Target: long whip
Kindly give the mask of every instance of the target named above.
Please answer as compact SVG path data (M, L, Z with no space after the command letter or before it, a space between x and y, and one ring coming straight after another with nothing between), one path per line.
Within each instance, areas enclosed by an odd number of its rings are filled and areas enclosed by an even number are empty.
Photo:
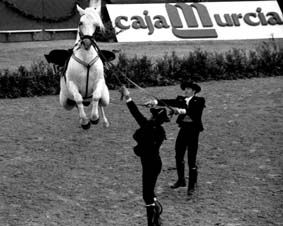
M151 93L140 86L135 82L126 76L122 71L118 69L116 70L119 70L120 74L125 77L126 80L142 91L149 96L152 97L169 109L170 109L170 111L174 112L174 109L163 101L161 100L156 96ZM98 52L99 54L103 59L103 60L108 68L109 66L114 67L116 66L111 62L108 62L104 55L97 45L95 41L93 41L94 46ZM121 86L124 85L119 78L119 77L114 74L115 78L117 79ZM145 104L144 106L146 106Z

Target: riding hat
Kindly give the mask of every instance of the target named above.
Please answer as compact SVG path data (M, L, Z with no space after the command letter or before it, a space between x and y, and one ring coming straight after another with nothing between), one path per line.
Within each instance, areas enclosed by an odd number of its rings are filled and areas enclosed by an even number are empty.
M153 117L154 117L160 122L168 122L170 121L170 117L169 119L166 108L150 108L150 112L152 113Z
M183 91L185 88L190 88L196 92L194 93L199 93L201 91L201 87L197 84L193 82L189 82L185 81L186 82L182 82L180 86L180 87Z

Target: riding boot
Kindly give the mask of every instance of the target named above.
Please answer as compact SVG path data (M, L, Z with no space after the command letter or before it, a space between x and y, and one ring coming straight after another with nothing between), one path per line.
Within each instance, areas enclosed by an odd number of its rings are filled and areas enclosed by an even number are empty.
M187 195L190 196L192 195L195 189L197 183L197 179L198 175L197 167L193 167L195 168L191 168L189 172L189 181Z
M154 222L155 212L155 205L153 204L148 204L150 205L146 205L147 217L148 226L155 226Z
M157 226L162 226L162 220L160 216L162 214L163 210L163 208L161 204L157 199L158 198L154 197L154 213L153 222L154 224L152 225Z
M160 214L158 215L161 215L163 211L163 207L159 201L158 201L156 197L154 197L154 201L155 205L156 209L155 207L156 211Z
M176 162L176 166L177 170L178 180L172 185L171 186L172 189L175 189L181 187L185 187L186 185L186 183L184 175L185 165L184 161L180 162Z

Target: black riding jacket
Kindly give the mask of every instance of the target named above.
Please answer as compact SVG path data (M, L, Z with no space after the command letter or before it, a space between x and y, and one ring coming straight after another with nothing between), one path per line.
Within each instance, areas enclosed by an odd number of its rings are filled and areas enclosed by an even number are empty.
M147 119L139 110L136 105L133 101L128 101L127 105L131 113L137 122L139 124L140 128L136 130L133 136L134 140L138 143L137 144L134 148L135 153L141 157L142 158L154 158L159 157L159 150L162 143L166 138L166 134L164 128L158 123L154 120Z

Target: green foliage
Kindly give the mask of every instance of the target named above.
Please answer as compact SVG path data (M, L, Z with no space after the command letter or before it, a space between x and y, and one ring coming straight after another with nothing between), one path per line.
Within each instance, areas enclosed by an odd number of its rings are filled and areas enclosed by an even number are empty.
M154 70L157 76L156 76L158 80L158 85L168 85L173 84L177 81L182 77L181 69L181 65L183 61L183 60L178 57L175 52L172 52L171 56L168 56L167 54L163 56L163 58L157 60L156 64L154 66Z
M258 69L262 76L282 75L283 58L283 50L279 48L275 41L271 41L273 42L265 42L260 46L256 49L259 55L259 59L258 57L259 62Z
M224 53L218 52L208 52L198 48L184 57L180 57L173 51L170 56L167 54L153 62L148 56L128 58L124 53L118 55L117 63L108 65L105 71L105 76L107 84L110 89L116 89L123 83L132 87L134 86L128 79L132 80L141 87L174 85L184 80L191 80L196 82L213 80L234 79L257 77L278 76L283 75L283 49L280 49L274 40L269 42L265 42L254 50L250 51L245 51L241 49L232 49ZM51 66L43 61L33 63L30 69L20 66L16 71L12 71L5 69L0 70L0 98L9 98L26 97L58 94L60 89L59 85L60 75L54 73Z
M57 94L59 91L59 78L53 71L50 65L42 61L34 63L29 70L21 65L17 70L12 72L8 70L0 70L0 98L10 98L27 97L47 95Z

